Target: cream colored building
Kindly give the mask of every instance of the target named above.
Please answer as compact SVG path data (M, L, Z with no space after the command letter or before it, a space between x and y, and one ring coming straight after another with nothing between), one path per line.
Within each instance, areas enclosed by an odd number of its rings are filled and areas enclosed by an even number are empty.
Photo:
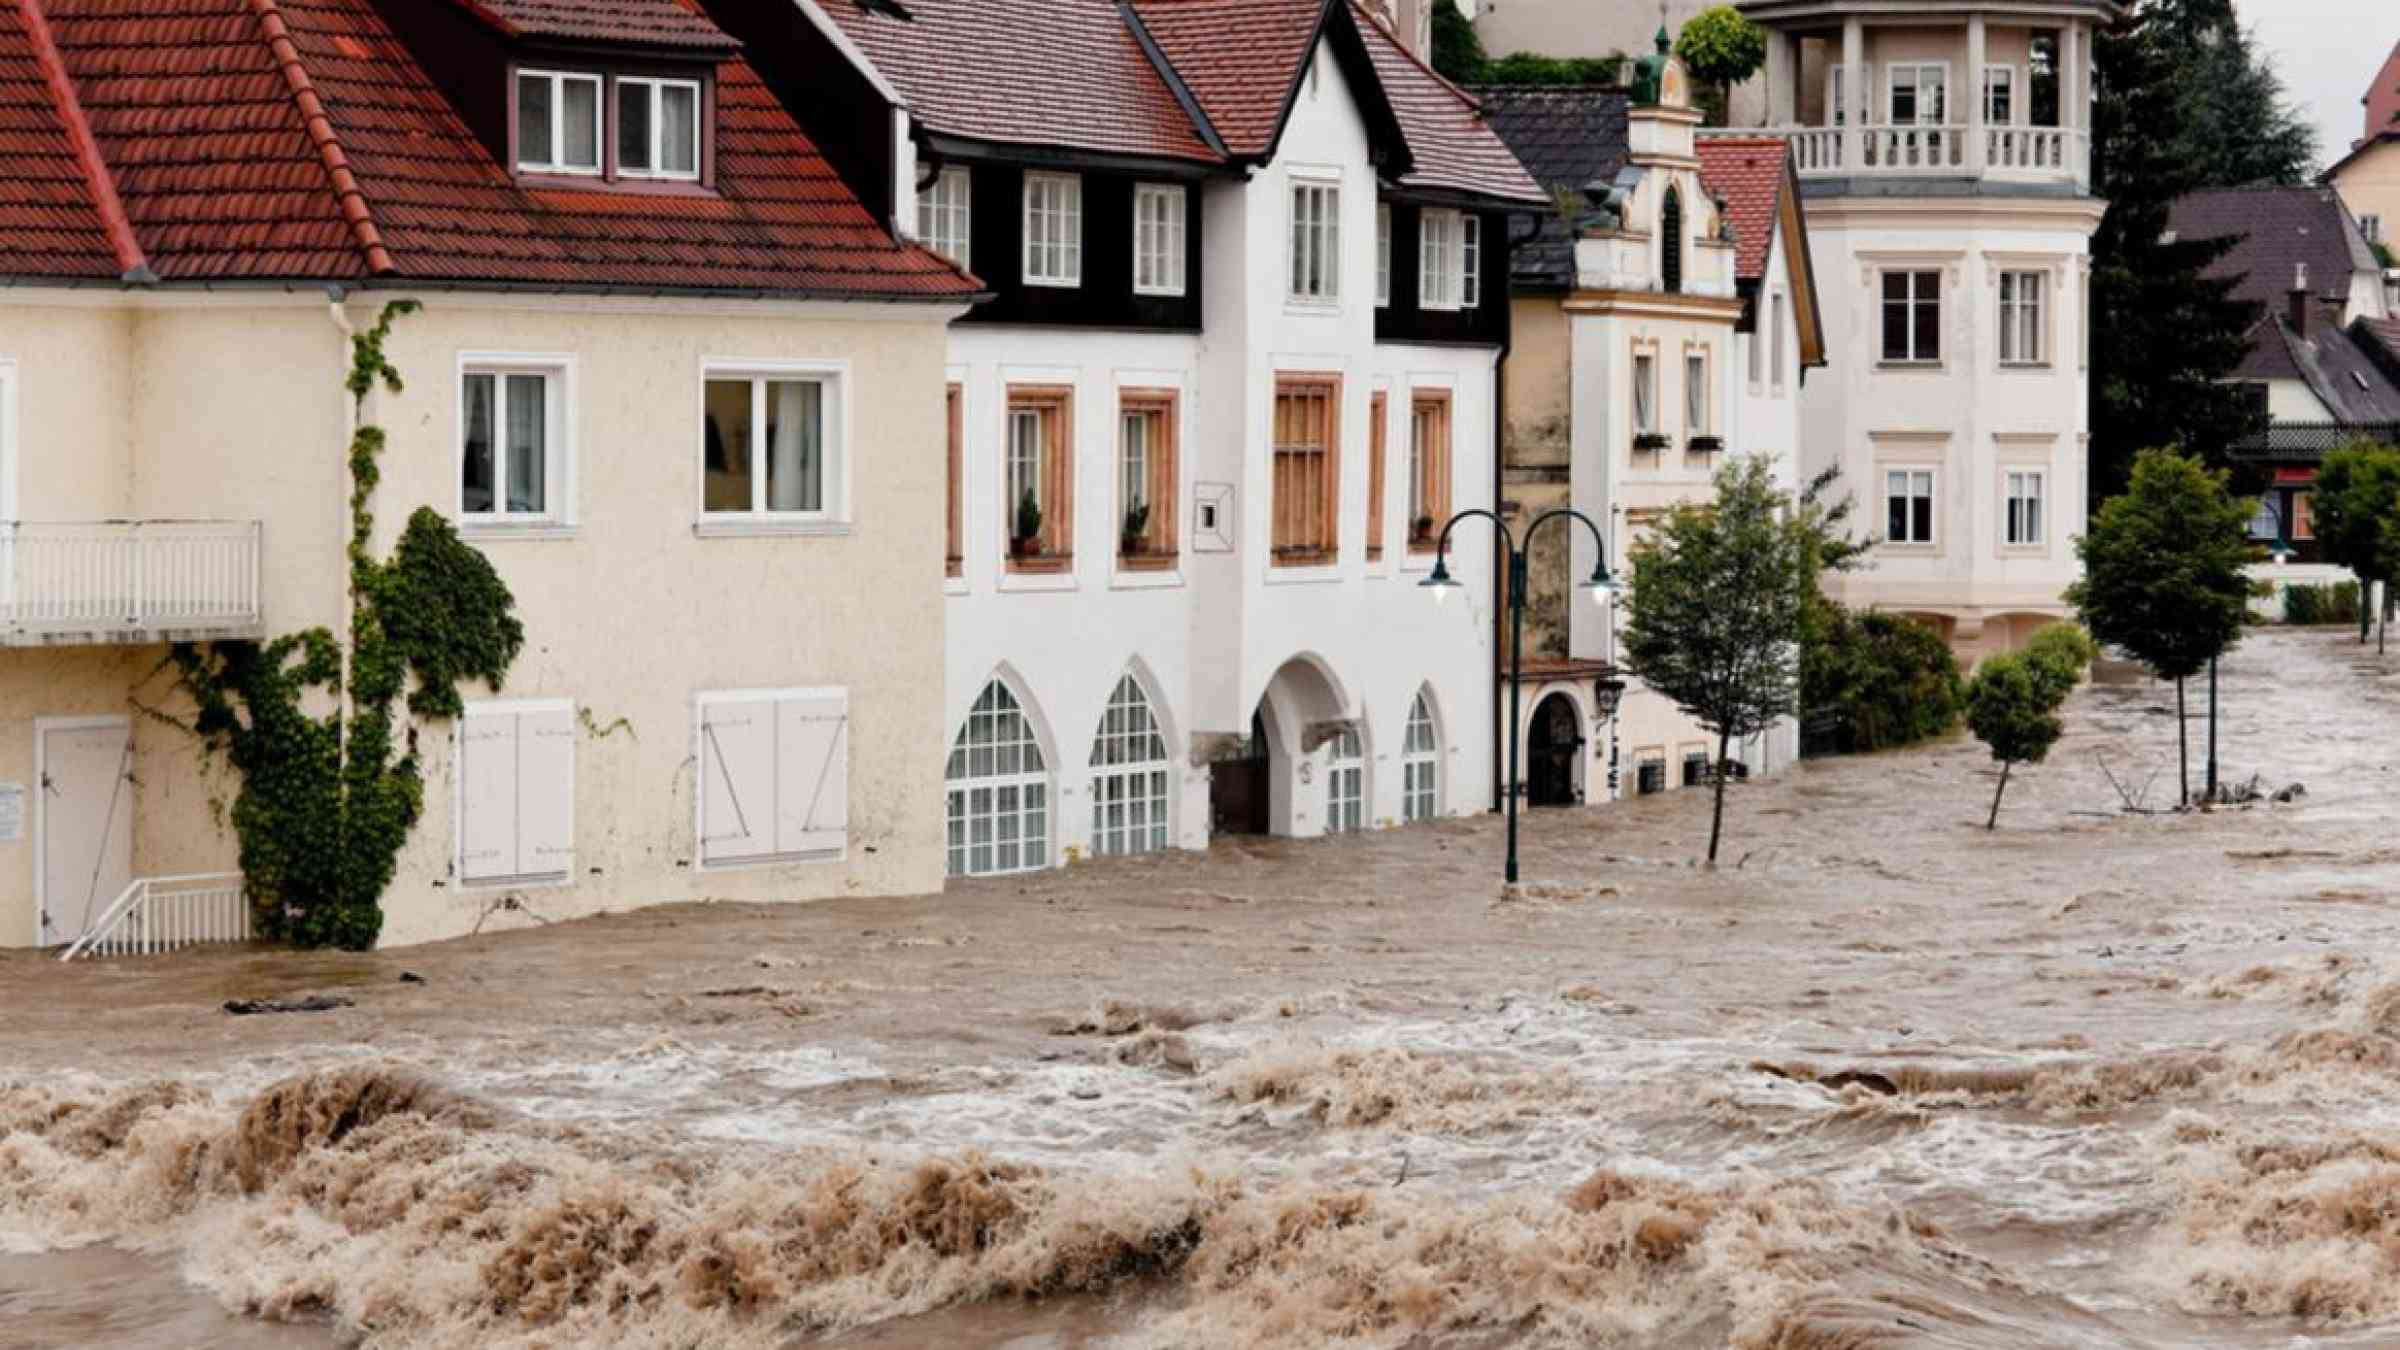
M387 432L371 550L386 557L413 509L430 505L488 557L513 594L527 638L502 690L466 686L467 717L407 726L423 761L424 809L384 899L383 943L400 944L683 899L783 900L936 890L942 882L942 413L946 327L977 291L957 269L895 236L823 171L818 152L699 13L659 0L684 42L662 80L652 29L603 40L547 32L538 5L345 7L342 41L377 56L373 79L415 96L379 113L375 134L413 137L413 160L344 150L366 127L308 113L373 103L323 35L301 34L290 84L249 104L198 101L183 149L225 182L211 222L179 221L172 183L123 171L148 151L104 69L204 82L283 51L240 0L223 0L230 38L177 52L112 45L110 30L57 19L0 58L54 93L38 111L77 199L60 213L71 241L0 292L0 770L0 945L69 943L114 913L128 942L224 936L243 911L229 808L241 784L176 723L191 714L163 660L167 640L264 640L319 625L346 632L351 342L395 299L417 300L384 349L407 384L367 398L364 417ZM488 128L454 79L553 113ZM602 106L658 119L648 144L597 133ZM412 58L435 41L490 62L433 76ZM747 128L738 145L683 112L738 108Z

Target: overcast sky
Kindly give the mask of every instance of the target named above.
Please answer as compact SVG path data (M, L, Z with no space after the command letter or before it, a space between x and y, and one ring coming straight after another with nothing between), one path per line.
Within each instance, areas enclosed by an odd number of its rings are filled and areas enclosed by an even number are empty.
M2360 102L2376 72L2400 40L2400 4L2392 0L2235 0L2244 24L2251 26L2282 77L2288 94L2306 109L2319 131L2320 166L2340 157L2361 134L2364 112Z

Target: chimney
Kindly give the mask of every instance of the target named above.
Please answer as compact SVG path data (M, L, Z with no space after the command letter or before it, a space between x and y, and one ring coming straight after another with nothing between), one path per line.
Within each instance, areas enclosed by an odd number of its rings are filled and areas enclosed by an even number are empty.
M2307 267L2304 262L2295 264L2295 278L2293 287L2288 296L2287 323L2296 336L2306 337L2309 324L2309 311L2311 304Z

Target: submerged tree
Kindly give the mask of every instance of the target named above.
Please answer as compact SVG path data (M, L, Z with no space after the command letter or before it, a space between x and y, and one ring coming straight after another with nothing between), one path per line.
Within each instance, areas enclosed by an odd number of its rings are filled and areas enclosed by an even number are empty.
M2228 493L2225 471L2205 469L2198 460L2163 449L2147 449L2136 458L2128 491L2107 501L2075 544L2085 572L2067 594L2093 640L2123 649L2159 677L2176 681L2180 800L2189 804L2187 731L2183 682L2239 641L2249 601L2247 523L2253 504Z
M2379 582L2387 591L2400 576L2400 449L2367 442L2357 442L2327 454L2320 465L2311 500L2313 528L2326 560L2349 569L2359 579L2361 598L2361 642L2376 610L2368 601Z
M1718 857L1732 742L1759 734L1795 711L1798 646L1804 593L1813 583L1808 529L1763 458L1742 456L1719 469L1712 502L1674 506L1652 535L1633 546L1622 650L1635 674L1717 737L1709 862Z
M1987 820L1987 831L1996 828L1997 815L2014 766L2019 763L2040 763L2064 731L2057 711L2061 697L2029 656L2011 653L1986 658L1966 686L1967 722L1974 735L1989 747L1991 758L2002 766Z

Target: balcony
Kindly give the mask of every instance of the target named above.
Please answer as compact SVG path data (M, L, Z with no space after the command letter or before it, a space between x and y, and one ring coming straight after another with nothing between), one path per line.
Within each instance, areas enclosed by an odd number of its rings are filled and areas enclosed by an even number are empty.
M260 574L262 528L257 521L107 521L84 523L0 522L0 646L87 645L257 637L263 633Z
M2048 126L1986 126L1979 133L1969 125L1871 124L1855 128L1794 126L1701 131L1702 136L1772 136L1791 144L1796 171L1803 180L1861 179L1964 178L2009 183L2044 184L2089 191L2089 135L2083 130Z

